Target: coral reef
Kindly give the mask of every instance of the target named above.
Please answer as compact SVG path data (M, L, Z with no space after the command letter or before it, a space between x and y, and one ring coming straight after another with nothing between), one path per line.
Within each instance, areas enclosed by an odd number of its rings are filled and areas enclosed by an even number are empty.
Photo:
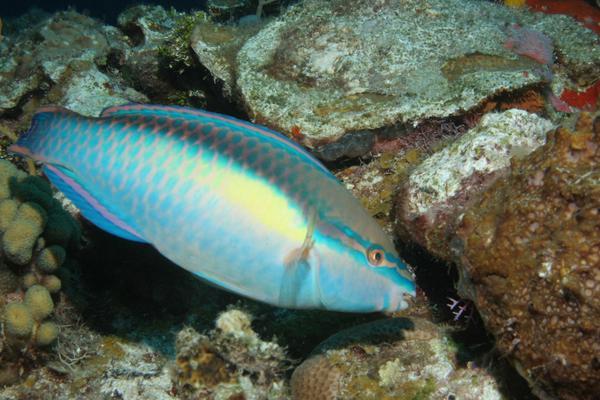
M496 353L480 356L495 345L470 305L476 305L504 358L509 359L541 398L586 399L598 394L599 320L598 126L588 116L574 125L575 110L598 108L600 53L599 38L567 16L534 14L525 7L508 8L492 2L464 0L386 0L335 1L208 0L206 12L181 12L143 4L123 10L114 27L72 10L50 14L34 10L19 18L2 18L0 37L0 134L0 158L11 159L3 148L30 123L31 113L41 105L56 103L91 116L106 106L134 101L197 106L255 120L285 133L307 146L326 163L390 234L395 234L402 256L416 267L420 289L413 307L391 319L360 325L381 316L276 309L208 287L165 261L150 247L120 240L86 225L85 247L76 253L82 233L72 216L79 212L39 177L30 176L0 159L0 398L13 399L288 399L347 399L500 398L498 369ZM552 13L559 7L579 8L580 2L503 1ZM597 30L597 10L573 14L586 27ZM457 272L435 258L457 261L461 276L458 300L452 288ZM545 131L562 124L577 133L559 129L546 138ZM453 322L466 314L473 320Z
M69 324L62 325L55 350L55 356L46 362L46 367L33 370L22 385L9 386L0 391L0 399L33 399L50 398L58 400L67 400L77 398L84 398L92 400L113 399L134 400L138 399L171 400L178 398L173 391L169 367L164 357L143 343L133 343L110 336L101 337L82 325L73 325L74 321L61 321ZM49 326L43 330L52 331L53 327Z
M175 39L170 36L177 25L176 21L182 16L175 11L167 11L160 6L146 5L138 5L127 9L118 16L117 24L119 28L130 40L133 47L120 56L119 68L125 78L135 89L144 93L154 102L166 100L176 89L162 68L160 54L163 48L171 48Z
M398 186L408 173L409 169L415 167L424 156L424 152L413 148L405 152L399 152L395 154L391 152L386 152L374 158L371 162L359 165L353 165L343 169L336 174L345 185L362 203L369 213L385 227L388 232L392 233L392 212L395 195Z
M339 332L318 346L310 357L295 370L291 382L293 398L297 400L330 399L393 399L397 400L423 398L498 399L502 398L494 379L484 370L473 366L460 367L454 362L456 349L453 344L436 325L422 319L395 318L364 324Z
M263 341L252 329L250 315L245 311L233 308L222 313L216 320L216 328L204 336L187 327L178 333L176 345L177 355L174 370L174 378L178 393L185 399L201 398L212 399L231 398L235 396L242 398L285 398L287 387L283 378L290 363L284 349L275 342Z
M207 10L211 18L219 22L230 22L241 17L241 16L246 15L253 11L252 5L253 1L249 0L207 0Z
M268 13L272 14L279 11L283 1L279 0L207 0L207 10L212 19L217 22L228 22L239 21L239 23L255 23Z
M46 18L18 34L6 38L6 51L1 54L3 61L0 65L0 115L16 108L35 108L40 100L62 105L87 115L97 115L104 107L131 101L146 101L146 96L126 86L119 76L108 72L115 55L123 54L127 47L126 39L115 27L106 26L91 18L72 11L65 11Z
M258 121L283 132L301 131L301 143L318 149L331 142L335 143L346 135L368 132L401 123L417 123L428 118L445 117L475 108L491 96L545 83L555 75L565 82L573 81L585 85L596 80L600 59L600 49L597 36L565 16L550 16L519 11L484 2L411 0L407 1L354 2L351 7L342 1L325 2L307 1L290 8L281 18L267 25L245 43L237 56L237 85L250 115ZM543 65L526 56L519 56L504 46L515 35L505 27L516 24L531 33L528 40L517 51L527 55L542 55L542 50L532 49L533 38L543 38L545 62L553 50L560 55L557 63ZM448 69L461 72L449 76Z
M504 44L506 48L521 56L528 57L541 64L550 65L554 63L553 47L552 42L549 37L542 33L531 29L525 28L517 24L514 24L508 27L507 32L508 37Z
M167 68L181 75L186 70L191 68L197 64L190 47L192 33L197 24L201 24L208 20L208 16L203 12L195 12L197 13L179 15L176 19L174 28L168 34L166 43L159 47L159 54L166 62Z
M239 25L229 24L219 24L207 18L197 22L190 36L190 40L191 46L198 59L211 73L214 79L218 80L223 85L223 92L225 96L232 96L232 92L235 86L236 76L236 56L243 44L263 26L259 23Z
M490 113L484 116L477 126L440 151L433 154L412 170L398 194L396 215L397 231L400 237L417 242L433 254L446 260L453 259L449 245L456 226L466 208L488 187L497 179L505 174L510 162L511 157L523 157L544 143L545 133L554 126L550 121L521 110L512 109L501 113Z
M8 380L0 380L0 384L13 383L28 371L21 364L27 360L34 361L41 357L39 349L53 344L59 335L58 325L51 320L55 305L55 301L52 296L58 296L62 285L61 280L55 275L66 259L66 248L78 246L80 234L77 224L52 196L51 187L41 178L27 175L6 160L0 160L0 270L0 311L2 315L3 334L0 338L0 358L2 362L1 375Z
M492 185L475 205L465 213L458 231L460 255L459 268L463 277L459 283L460 293L474 301L488 328L496 337L497 346L529 381L539 395L568 399L594 399L600 392L598 359L600 354L600 241L600 195L598 182L600 167L600 121L584 113L577 123L574 132L562 127L548 134L547 142L528 156L512 160L508 176Z
M584 26L600 35L600 10L591 3L584 0L572 0L568 2L564 2L560 0L526 0L527 7L534 11L551 14L567 15L574 18ZM598 5L598 1L596 1L596 5Z

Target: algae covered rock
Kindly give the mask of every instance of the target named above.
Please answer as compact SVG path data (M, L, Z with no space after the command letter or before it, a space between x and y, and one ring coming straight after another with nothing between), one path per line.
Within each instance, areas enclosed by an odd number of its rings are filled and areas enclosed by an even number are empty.
M131 50L126 51L121 59L122 64L121 68L123 74L136 90L139 90L153 99L163 97L174 90L170 82L162 72L160 63L159 50L162 46L167 47L175 45L170 35L176 27L177 14L174 10L166 11L163 7L156 5L136 5L125 10L118 16L117 23L119 27L129 38L133 46Z
M417 318L393 318L356 326L337 333L317 347L311 356L294 371L291 382L293 398L297 400L328 399L359 399L363 400L396 399L483 399L493 400L502 398L494 379L483 369L457 366L455 362L456 349L448 337L433 323Z
M393 208L397 189L410 170L416 166L424 155L414 148L407 151L403 149L397 152L390 151L375 157L368 163L362 163L358 165L352 165L339 171L335 174L343 183L361 202L365 208L383 227L388 233L393 234Z
M166 35L174 26L174 20L171 13L167 12L162 6L146 5L141 4L129 8L118 15L117 23L120 28L133 42L134 46L147 46L151 48L156 48L164 42Z
M479 195L497 179L506 174L512 157L524 157L544 143L546 132L555 127L550 121L522 110L513 109L500 113L488 113L480 120L479 124L449 145L429 157L414 169L403 183L397 197L396 222L397 232L403 239L416 242L438 257L448 260L452 258L450 245L456 226L465 210L477 199Z
M191 47L201 63L209 70L215 79L222 83L223 87L223 91L226 96L230 96L235 86L236 76L236 56L243 44L262 27L259 23L247 25L219 24L207 18L198 21L193 30L190 37Z
M596 35L567 18L553 18L554 24L544 22L547 16L516 11L487 2L458 0L337 1L306 1L291 8L278 19L268 24L245 43L237 56L237 82L244 104L255 119L282 132L299 132L304 145L318 148L341 139L345 135L374 130L400 123L415 123L424 119L454 115L474 108L494 94L516 90L545 82L551 78L550 68L576 74L570 66L542 64L533 50L519 55L505 45L512 37L508 27L514 24L552 38L559 35L558 25L568 37L577 37L576 43L560 40L550 41L553 50L580 66L595 66L597 72L600 62L600 52ZM584 43L593 50L582 53Z
M88 115L96 115L105 107L131 101L147 101L146 96L126 86L119 74L111 74L107 65L111 63L116 54L123 54L128 47L125 39L115 27L106 26L92 18L70 10L57 13L49 17L45 16L31 26L24 22L22 30L7 39L7 51L2 56L3 60L0 64L0 115L8 111L24 107L23 103L31 102L35 105L41 94L51 103L63 105L75 111Z
M568 399L596 399L600 389L599 370L600 350L600 198L600 132L598 120L593 125L589 115L583 115L574 133L562 127L548 134L547 143L522 160L513 160L508 177L497 181L465 215L459 229L461 251L459 293L473 299L487 327L495 336L498 348L506 355L540 395Z

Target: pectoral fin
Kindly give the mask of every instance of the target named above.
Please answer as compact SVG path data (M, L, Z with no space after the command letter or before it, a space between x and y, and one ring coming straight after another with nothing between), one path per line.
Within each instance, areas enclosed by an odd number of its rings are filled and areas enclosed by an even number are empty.
M314 208L309 209L307 232L302 246L291 251L285 258L283 263L284 273L281 284L279 298L279 304L285 307L296 308L301 304L299 297L303 286L307 284L311 276L311 268L318 268L318 265L311 265L310 260L311 250L314 244L313 234L315 229L316 215Z

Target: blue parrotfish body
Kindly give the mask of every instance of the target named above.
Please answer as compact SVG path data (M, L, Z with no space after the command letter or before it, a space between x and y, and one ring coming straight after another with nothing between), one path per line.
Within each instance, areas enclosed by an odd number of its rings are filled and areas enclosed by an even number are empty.
M44 107L35 114L31 127L9 150L42 162L47 176L80 210L82 215L104 230L127 239L150 243L173 262L217 286L260 301L288 308L318 308L354 312L393 311L407 307L406 294L414 295L415 285L411 274L396 252L390 239L359 203L328 170L299 145L269 129L222 115L188 108L156 105L131 104L108 108L97 118L86 117L59 107Z

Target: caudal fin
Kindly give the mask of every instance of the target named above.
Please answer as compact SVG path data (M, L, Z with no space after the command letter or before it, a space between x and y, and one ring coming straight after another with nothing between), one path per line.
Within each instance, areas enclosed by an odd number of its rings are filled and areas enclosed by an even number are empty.
M8 147L8 151L19 155L29 157L42 162L48 162L47 158L43 150L43 144L48 142L44 138L53 134L54 126L56 121L61 118L79 115L65 108L58 106L46 106L37 110L33 117L29 130L19 136L17 142Z

